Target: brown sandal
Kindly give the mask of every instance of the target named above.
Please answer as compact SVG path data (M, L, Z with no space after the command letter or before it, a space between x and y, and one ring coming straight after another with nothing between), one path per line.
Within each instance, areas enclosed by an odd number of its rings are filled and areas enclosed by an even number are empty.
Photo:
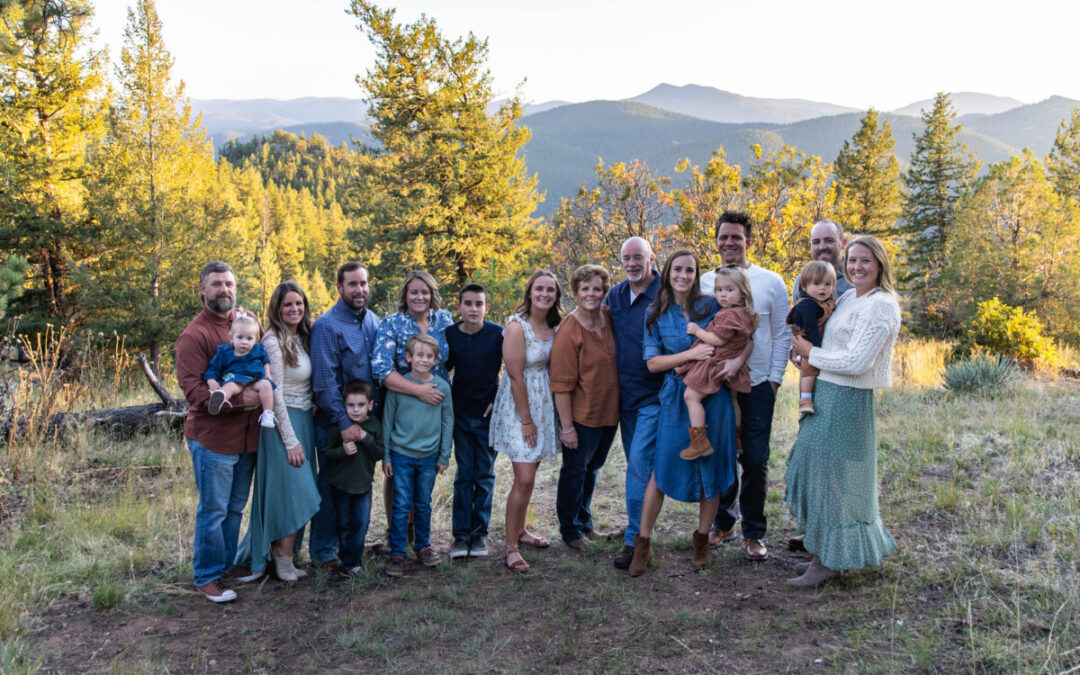
M517 548L508 548L504 553L504 560L508 569L514 572L520 573L524 573L529 570L529 566L520 554Z

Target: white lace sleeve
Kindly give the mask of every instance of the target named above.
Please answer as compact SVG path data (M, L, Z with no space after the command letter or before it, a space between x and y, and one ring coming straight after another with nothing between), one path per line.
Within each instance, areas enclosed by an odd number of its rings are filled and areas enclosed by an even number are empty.
M279 341L273 331L267 331L262 341L269 358L272 381L277 385L273 391L274 412L277 428L281 436L286 449L291 448L299 442L292 427L283 396L284 382L284 363Z
M876 356L898 331L900 320L899 307L896 302L878 301L869 305L865 314L855 317L856 327L843 350L827 350L816 347L810 350L809 363L820 370L841 375L854 376L860 375L872 367Z

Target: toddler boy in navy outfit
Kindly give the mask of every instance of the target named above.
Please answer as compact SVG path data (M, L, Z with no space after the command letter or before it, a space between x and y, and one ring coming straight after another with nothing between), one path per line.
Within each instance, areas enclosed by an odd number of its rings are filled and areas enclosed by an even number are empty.
M467 284L459 290L457 308L462 320L445 329L449 353L446 369L454 371L451 385L454 413L454 450L457 467L453 493L452 532L454 539L451 558L487 556L486 539L490 517L495 477L494 467L496 454L489 443L489 421L498 384L502 352L503 326L484 320L489 308L486 289L478 284Z

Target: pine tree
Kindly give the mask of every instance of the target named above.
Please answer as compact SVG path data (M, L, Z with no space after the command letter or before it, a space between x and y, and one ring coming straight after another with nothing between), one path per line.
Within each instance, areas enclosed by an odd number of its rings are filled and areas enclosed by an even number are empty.
M29 291L15 303L14 310L25 315L23 327L31 330L50 320L68 324L78 321L80 294L71 275L76 260L93 260L99 251L98 232L85 207L86 148L100 135L103 82L101 54L89 45L91 6L84 0L25 0L0 4L0 96L3 102L0 117L0 236L0 250L21 254L31 262Z
M1058 131L1051 151L1046 161L1047 168L1052 177L1055 187L1059 194L1080 201L1080 109L1073 108L1070 120L1063 120Z
M27 259L12 253L0 267L0 320L5 316L9 302L22 294L22 288L29 265Z
M901 186L898 160L894 151L895 142L889 122L882 119L879 127L879 113L871 107L862 118L860 128L850 140L845 140L835 164L835 171L838 196L846 212L842 223L849 230L863 234L871 234L889 243L897 235L895 228L901 213Z
M977 171L977 163L957 137L963 125L952 123L956 115L947 93L937 93L931 111L924 111L922 117L925 127L923 133L915 136L916 146L905 180L907 194L904 209L904 229L907 239L903 280L912 291L911 311L915 331L942 336L956 331L956 318L947 301L945 290L939 282L940 271L947 265L947 254L958 207Z
M101 312L99 320L104 328L128 334L130 344L149 348L151 364L157 369L161 353L161 340L175 336L197 308L190 288L200 266L210 258L228 255L215 247L219 205L212 147L206 139L199 116L193 118L183 83L173 84L172 59L163 42L162 28L153 0L139 0L129 12L116 76L121 90L108 112L107 136L95 154L100 176L94 185L94 207L103 226L110 251L93 277L97 284L91 300Z
M396 285L404 269L425 268L446 283L461 284L492 263L503 276L521 275L539 241L537 222L531 215L539 199L535 176L528 176L521 152L530 135L527 129L516 124L523 111L519 96L513 96L490 116L487 111L494 98L491 75L486 68L487 42L472 35L451 42L440 33L434 20L424 16L408 26L396 23L393 10L381 10L366 0L353 0L351 10L376 49L376 63L359 81L370 101L371 131L379 146L365 149L372 159L363 165L361 189L367 200L360 205L361 215L370 218L371 228L359 232L355 247L365 251L373 241L387 247L374 281L386 279Z

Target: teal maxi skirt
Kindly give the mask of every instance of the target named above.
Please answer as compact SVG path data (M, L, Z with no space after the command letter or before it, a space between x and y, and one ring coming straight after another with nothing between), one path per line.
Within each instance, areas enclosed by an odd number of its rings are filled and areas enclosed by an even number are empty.
M315 480L314 425L311 412L294 408L287 408L292 427L304 450L306 462L298 468L288 463L286 451L278 429L261 427L248 529L237 550L236 565L250 567L254 573L264 573L271 564L271 542L302 529L320 509L320 497ZM297 537L293 550L299 550L302 537Z
M880 566L883 559L895 551L896 544L881 522L878 505L877 444L873 390L851 388L820 380L816 382L814 397L816 413L802 418L797 439L788 458L786 476L786 503L796 522L797 532L805 534L804 545L808 551L818 556L825 567L835 570Z

